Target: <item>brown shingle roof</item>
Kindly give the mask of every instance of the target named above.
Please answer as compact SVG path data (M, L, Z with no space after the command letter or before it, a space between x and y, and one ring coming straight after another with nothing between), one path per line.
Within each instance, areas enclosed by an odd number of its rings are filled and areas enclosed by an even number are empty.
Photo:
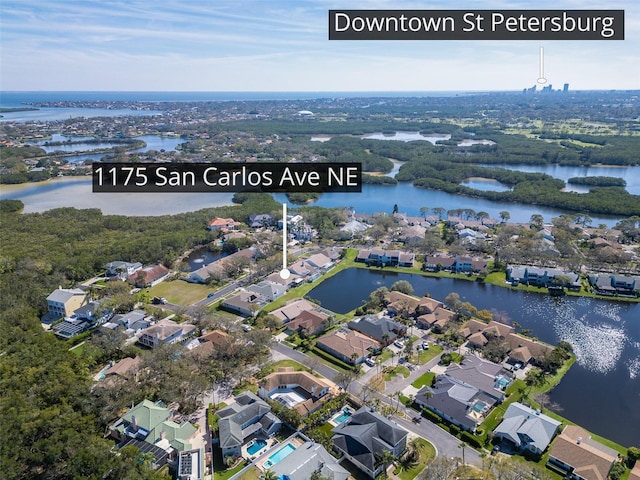
M221 345L225 343L231 339L230 335L224 331L218 330L214 330L200 337L199 336L199 340L203 342L210 342L216 345Z
M332 332L319 338L317 341L318 344L323 344L335 351L341 354L346 358L350 358L353 353L357 354L360 359L369 353L368 348L379 349L381 345L379 342L353 330L340 329Z
M287 328L293 330L297 330L300 328L304 329L308 334L312 334L320 328L324 320L326 320L329 316L323 312L304 310L300 314L287 324Z
M541 360L545 354L549 353L554 349L550 346L514 333L511 333L506 336L505 340L509 348L512 352L521 347L526 347L533 358L537 360Z
M617 457L603 450L606 447L598 448L595 441L590 440L588 432L577 426L567 426L563 432L558 437L554 443L550 451L550 455L563 462L574 467L574 472L587 480L605 480L612 465Z

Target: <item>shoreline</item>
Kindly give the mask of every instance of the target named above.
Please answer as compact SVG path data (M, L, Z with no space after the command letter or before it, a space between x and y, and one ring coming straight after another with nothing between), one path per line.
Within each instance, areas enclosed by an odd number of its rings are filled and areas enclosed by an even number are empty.
M350 268L372 269L355 261L355 255L353 255L352 249L348 249L347 253L343 259L337 265L311 284L306 284L292 289L283 296L266 306L267 311L272 311L283 306L289 301L295 298L305 298L308 292L319 285L326 280L341 272ZM542 386L537 388L538 393L547 393L557 387L573 365L578 360L574 352L554 376L549 378L549 381ZM582 427L607 445L617 450L622 453L626 452L626 447L608 438L590 431L584 427ZM575 422L543 406L540 406L545 413L561 421L565 424L580 425ZM424 275L430 272L417 272L413 269L403 270L402 267L392 267L378 270L396 271L402 273L419 274L426 276L444 277L444 275ZM336 313L336 321L346 321L353 318L355 309L343 314ZM451 275L447 277L457 280L461 280L474 281L474 277L466 278ZM609 298L594 298L598 300L609 300ZM518 397L511 401L517 401ZM494 284L498 287L503 285ZM535 401L532 397L528 399ZM557 345L548 344L556 347Z

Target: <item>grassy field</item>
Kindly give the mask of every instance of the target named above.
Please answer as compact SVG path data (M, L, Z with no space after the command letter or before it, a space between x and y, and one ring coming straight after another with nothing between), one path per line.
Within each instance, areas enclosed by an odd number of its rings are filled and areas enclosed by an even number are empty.
M146 290L151 297L157 297L166 298L169 303L186 306L190 305L207 297L208 293L212 291L211 287L205 285L190 283L180 280L167 280L147 289Z

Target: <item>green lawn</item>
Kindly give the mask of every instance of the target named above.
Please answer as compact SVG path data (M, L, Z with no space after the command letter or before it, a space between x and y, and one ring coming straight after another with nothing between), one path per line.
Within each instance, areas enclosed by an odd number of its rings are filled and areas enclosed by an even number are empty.
M419 389L423 387L424 386L430 386L435 375L433 372L426 372L412 382L412 386Z
M246 466L246 462L243 461L237 466L228 470L223 468L223 460L220 448L214 447L214 468L215 476L214 474L216 480L227 480L240 471Z
M386 381L390 381L393 377L397 375L401 375L405 378L407 378L410 374L410 372L408 368L404 366L400 365L399 365L387 370L384 374L384 380Z
M418 355L419 360L418 364L422 365L431 360L441 353L442 353L444 347L429 342L430 349L426 350L421 350Z
M426 466L429 461L435 458L436 454L436 449L431 443L424 439L420 438L417 439L419 446L419 459L417 463L409 468L405 469L401 468L401 466L397 466L394 470L394 474L398 476L402 480L412 480L418 476Z
M180 280L167 280L147 289L146 290L151 297L165 297L169 302L174 304L188 306L207 297L208 293L212 292L211 287L205 285L190 283Z

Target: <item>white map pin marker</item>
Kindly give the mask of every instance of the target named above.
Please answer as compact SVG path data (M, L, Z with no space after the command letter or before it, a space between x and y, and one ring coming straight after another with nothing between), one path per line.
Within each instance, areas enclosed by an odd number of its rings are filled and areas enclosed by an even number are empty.
M539 49L539 78L537 79L537 83L542 84L543 84L547 83L547 79L544 76L544 47L541 46Z
M285 280L289 278L291 274L287 267L287 245L288 241L287 226L287 207L286 203L283 203L282 206L283 218L282 222L283 228L282 227L283 237L283 265L282 269L279 273L281 278Z

